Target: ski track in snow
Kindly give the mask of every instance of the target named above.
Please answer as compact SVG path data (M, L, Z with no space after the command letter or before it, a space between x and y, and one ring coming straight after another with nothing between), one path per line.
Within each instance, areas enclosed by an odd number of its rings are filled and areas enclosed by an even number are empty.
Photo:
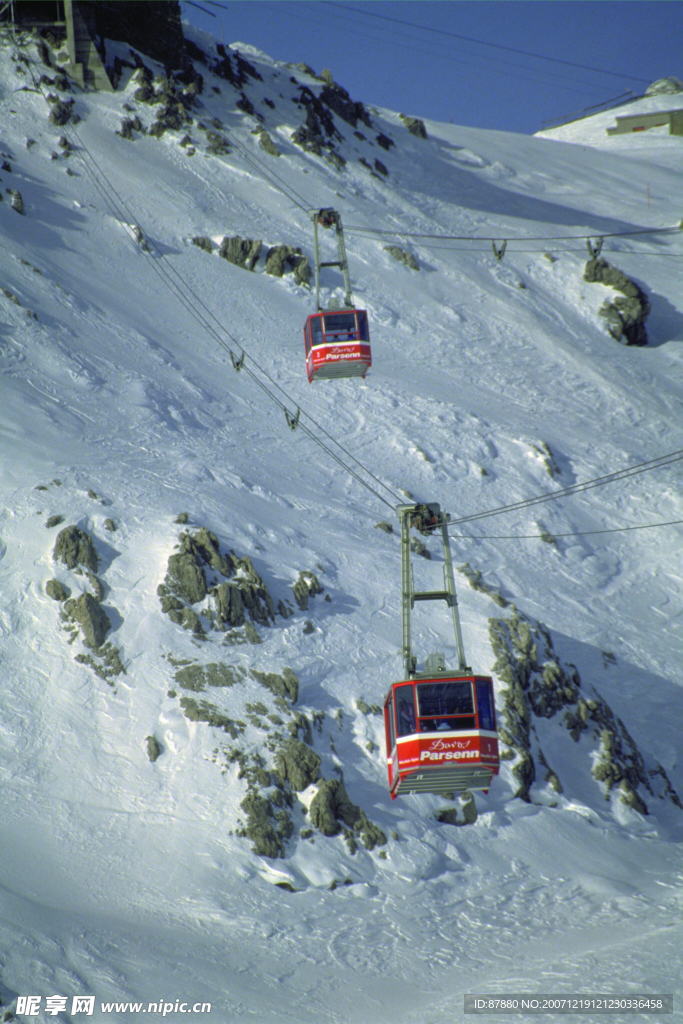
M0 48L3 153L13 166L0 183L23 192L25 217L0 203L0 272L18 304L0 295L0 676L0 759L4 810L0 863L0 996L5 1005L17 994L96 994L98 1000L210 1000L215 1020L288 1024L444 1024L460 1018L464 992L672 992L683 998L681 904L683 813L653 798L647 818L607 800L590 774L587 735L577 743L538 722L569 791L555 796L539 781L531 805L512 798L516 782L505 764L471 828L454 828L433 818L444 800L430 796L387 799L381 719L356 710L356 699L379 705L400 664L399 542L373 525L394 515L301 434L289 431L282 415L177 300L162 275L177 272L214 315L225 343L248 352L298 405L399 496L438 501L457 518L579 483L680 448L683 311L680 307L680 234L607 241L603 255L636 279L652 299L648 348L625 348L609 338L597 309L612 290L582 281L584 254L508 251L498 263L487 246L398 238L420 262L419 274L392 260L383 247L396 241L355 234L352 226L513 239L626 231L680 221L680 139L658 135L608 138L613 111L533 138L427 122L428 140L413 138L393 111L377 110L364 143L337 117L347 164L341 172L289 140L306 115L293 102L292 69L244 48L264 78L244 86L282 152L278 160L264 154L231 86L205 73L203 120L221 117L232 152L209 160L196 126L194 158L177 145L181 132L126 141L115 134L135 84L111 95L75 92L79 136L127 207L117 211L92 182L84 150L51 161L59 137L40 95L16 91L24 82L5 43ZM560 501L458 527L452 539L455 565L468 561L517 608L551 629L557 655L578 665L585 693L600 692L681 793L681 618L680 527L538 541L493 540L496 536L579 532L683 518L678 464ZM280 861L257 857L234 832L245 790L221 733L187 719L167 694L174 681L170 652L177 658L220 660L273 672L292 665L301 682L300 707L326 714L314 742L328 773L341 770L350 794L392 839L385 859L362 848L352 857L341 839L293 837ZM245 271L191 245L191 237L239 235L312 249L310 220L262 176L251 160L276 173L313 207L334 205L343 215L356 302L369 310L374 364L366 380L307 385L300 333L312 296L291 280ZM223 547L251 557L278 604L303 568L317 572L332 603L315 598L306 612L266 629L260 648L201 646L160 614L156 591L177 542L180 512L217 533ZM54 576L79 594L88 584L51 558L58 529L44 529L51 514L94 533L107 613L127 671L111 688L78 663L44 585ZM508 614L457 577L467 656L482 673L493 668L486 619ZM454 652L447 618L416 615L416 644ZM243 715L244 694L237 686L210 694L227 714ZM132 240L131 225L138 223L156 251L148 260ZM341 276L328 268L322 279L324 299L340 293ZM93 1021L150 1020L149 1016L95 1010ZM387 180L371 177L358 155L386 163ZM436 550L415 571L431 579L441 571ZM153 733L166 750L152 766L144 746ZM379 130L396 141L389 153L371 142ZM544 444L558 467L550 474Z

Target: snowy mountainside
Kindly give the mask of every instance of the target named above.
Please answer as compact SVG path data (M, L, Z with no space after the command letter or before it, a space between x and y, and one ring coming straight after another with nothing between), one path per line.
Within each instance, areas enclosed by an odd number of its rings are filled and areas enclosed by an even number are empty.
M397 113L354 108L339 93L331 98L356 125L319 100L326 82L239 43L222 56L208 36L192 32L203 86L173 126L151 133L184 88L139 54L150 75L130 67L112 95L61 90L80 120L56 126L30 75L56 75L8 41L0 49L2 124L0 419L3 441L0 535L1 742L5 815L0 877L3 1006L23 992L97 993L98 999L194 998L211 1001L219 1021L452 1021L467 991L680 991L680 860L681 722L679 526L611 534L587 532L683 519L677 465L545 505L454 529L454 563L471 567L457 577L468 661L493 674L508 757L472 824L461 828L435 816L463 806L431 796L388 800L382 722L374 710L400 671L400 561L394 513L287 423L282 414L177 298L189 289L291 398L398 497L439 502L457 518L599 477L681 448L680 234L608 239L603 253L640 283L651 300L647 348L622 347L610 337L597 310L611 289L584 281L585 238L679 224L679 148L602 149L426 122L427 139L415 137ZM300 329L313 304L309 288L265 272L268 247L289 245L312 257L311 206L342 211L356 301L370 313L374 365L366 380L307 385ZM195 602L170 592L170 561L210 531L222 560L234 554L236 576L267 588L274 612L233 629L214 629L218 599L208 592ZM339 779L369 822L324 836L309 811L320 785L271 784L288 737L313 750L327 782ZM111 657L90 647L45 588L54 579L76 598L100 593ZM57 536L71 525L94 538L95 569L54 559ZM415 616L417 654L438 648L455 655L447 615ZM237 235L264 243L252 273L219 257L222 238ZM367 228L484 238L484 242L368 236ZM302 572L315 574L323 589L299 608L292 589ZM546 676L568 691L550 716L541 703ZM200 553L194 563L209 591L226 575ZM432 556L415 567L425 584L440 572L438 547L429 541ZM397 262L383 247L394 243L416 256L419 272ZM341 277L329 269L322 278L324 299L341 296ZM490 237L509 242L502 262L491 253ZM253 853L265 831L281 849ZM604 729L621 745L621 754L607 757ZM126 672L111 673L114 647ZM280 154L263 149L264 129Z

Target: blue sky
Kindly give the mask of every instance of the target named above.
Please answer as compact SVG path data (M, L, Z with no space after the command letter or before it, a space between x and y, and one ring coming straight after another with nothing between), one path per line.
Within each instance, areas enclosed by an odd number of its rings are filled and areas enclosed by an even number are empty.
M278 60L308 63L317 72L329 67L336 81L348 90L353 99L414 115L479 127L533 134L548 119L560 117L631 91L639 95L652 80L672 74L683 80L683 0L641 2L562 0L398 0L228 0L224 3L196 0L213 17L187 2L182 3L183 17L227 42L251 43ZM516 49L554 60L512 52Z

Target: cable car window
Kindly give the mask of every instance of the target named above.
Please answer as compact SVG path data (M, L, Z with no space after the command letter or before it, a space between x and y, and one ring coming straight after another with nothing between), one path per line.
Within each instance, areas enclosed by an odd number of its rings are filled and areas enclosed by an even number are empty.
M390 744L389 749L391 752L396 744L393 704L390 702L388 705L388 713L390 736Z
M354 312L345 312L343 313L329 314L324 317L325 326L324 327L325 334L332 333L351 333L355 337L357 332L355 315Z
M369 341L368 323L366 311L357 311L356 315L358 322L358 338L362 341Z
M310 319L310 326L312 338L312 342L313 346L322 344L323 340L322 323L322 317L316 317Z
M431 683L418 684L418 694L420 725L420 732L428 732L449 730L456 731L472 729L476 728L472 688L470 681L459 681L457 682Z
M412 684L397 688L396 694L397 730L398 736L404 736L416 732L416 727L415 710L413 688Z
M479 726L482 730L495 731L495 723L491 684L488 680L478 680L476 683L477 699L477 706L479 717Z
M458 681L456 682L428 683L421 683L417 685L420 717L428 717L460 715L474 715L474 707L471 681Z

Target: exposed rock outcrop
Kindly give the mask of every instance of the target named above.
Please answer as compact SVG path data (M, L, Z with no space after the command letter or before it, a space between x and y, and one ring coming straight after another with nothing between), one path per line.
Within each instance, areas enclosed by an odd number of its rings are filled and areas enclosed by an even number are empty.
M313 783L317 782L320 776L321 759L310 746L295 738L291 738L278 752L275 759L275 769L283 784L288 782L295 792L301 792Z
M70 526L59 532L57 537L53 553L54 560L63 562L69 568L73 570L81 566L97 573L99 561L91 536L86 532L75 526Z
M56 579L50 579L46 585L46 594L52 599L59 602L65 602L70 596L71 591Z
M316 575L309 571L304 570L299 572L299 578L292 587L293 593L299 607L302 611L308 609L309 598L324 592Z
M387 843L386 835L368 819L364 811L351 801L343 783L339 779L321 780L318 790L309 807L309 816L312 823L323 835L334 836L342 832L342 825L346 825L351 832L359 835L364 846L371 851L377 845L383 846ZM348 844L353 853L353 843Z
M89 593L83 593L78 598L67 600L63 606L63 615L75 621L81 626L84 636L84 642L87 647L97 649L103 645L107 634L111 627L111 621L95 597Z
M406 126L409 132L415 136L422 139L427 139L427 134L424 122L420 119L415 117L399 114L400 118Z
M412 269L412 270L419 271L419 264L413 255L397 246L390 245L392 246L385 246L384 249L392 258Z
M222 241L219 252L220 256L235 265L252 271L261 253L263 244L261 240L244 239L239 236L230 237L226 236Z
M647 335L645 325L651 307L646 295L639 286L624 273L601 257L595 257L587 262L584 273L584 280L588 282L598 282L612 287L622 293L611 302L605 301L598 313L607 320L609 334L617 341L624 339L627 345L643 346L647 344Z
M307 256L303 255L301 249L282 244L269 249L266 256L265 272L273 276L282 277L288 269L293 271L295 283L302 285L309 285L312 271Z
M561 793L564 786L541 749L535 723L538 718L551 719L563 713L560 721L576 744L585 735L599 741L599 747L590 751L593 778L606 786L606 798L617 787L621 802L645 815L648 811L647 804L638 791L640 787L653 797L668 799L678 807L683 806L661 765L641 753L625 726L595 689L590 697L582 693L580 677L575 665L563 666L554 651L550 634L540 623L532 623L515 611L510 619L489 619L489 632L493 649L497 657L493 671L506 686L502 693L504 703L498 732L505 747L501 755L504 760L513 760L512 771L520 784L515 796L530 802L530 790L540 771L552 789Z

